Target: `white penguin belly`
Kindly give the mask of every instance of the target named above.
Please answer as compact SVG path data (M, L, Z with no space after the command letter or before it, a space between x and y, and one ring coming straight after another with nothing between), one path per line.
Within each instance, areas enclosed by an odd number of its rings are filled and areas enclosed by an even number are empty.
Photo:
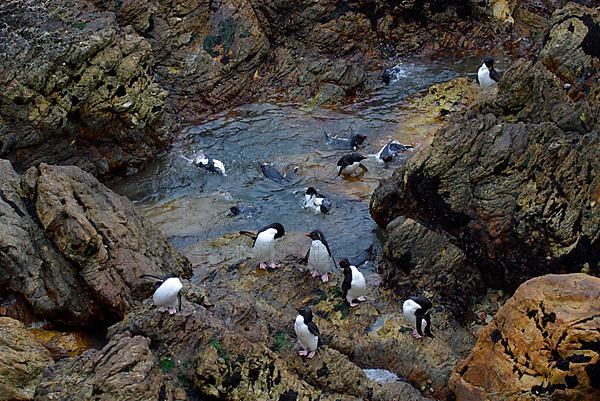
M168 307L173 307L177 306L178 300L178 294L182 287L182 284L178 278L169 278L154 292L153 297L154 305Z
M359 297L364 295L366 291L366 282L363 275L353 266L352 269L352 279L351 286L347 294L347 299L349 299L349 302Z
M315 270L322 274L333 271L334 267L333 259L330 256L328 252L326 247L319 241L313 241L309 253L308 261L308 265L309 269Z
M342 169L341 174L348 175L354 174L358 168L360 164L360 162L355 162L347 166Z
M478 72L478 79L481 87L484 88L490 87L496 83L493 79L490 78L489 70L487 68L481 67Z
M410 300L406 300L403 304L403 314L406 319L412 324L416 324L416 317L415 312L419 309L421 308L419 304L409 299Z
M272 234L264 232L259 234L255 242L253 249L254 253L254 257L260 262L265 261L273 261L275 248L274 250L275 241Z
M294 328L298 339L301 344L303 348L311 352L316 351L318 344L318 337L309 332L308 326L304 322L300 322L296 320Z

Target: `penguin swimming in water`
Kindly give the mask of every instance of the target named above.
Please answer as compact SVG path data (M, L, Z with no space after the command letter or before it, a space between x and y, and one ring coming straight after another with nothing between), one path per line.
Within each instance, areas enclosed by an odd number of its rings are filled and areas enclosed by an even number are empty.
M338 176L343 175L350 175L354 174L359 167L364 171L368 171L368 169L360 162L367 157L359 153L351 153L344 156L338 160L337 165Z
M198 156L194 151L194 155L193 159L188 158L182 155L179 156L186 160L190 163L198 167L203 168L210 172L214 174L220 174L226 177L225 165L219 160L210 158L201 152Z
M387 144L382 147L380 151L375 156L380 160L384 162L391 162L396 155L402 152L407 151L411 151L415 148L410 145L404 145L399 142L395 140L390 140Z
M154 292L153 297L154 304L159 307L159 311L162 313L168 311L170 315L176 314L177 310L181 311L181 304L182 300L180 291L183 286L179 278L175 277L167 278L166 280L150 274L141 275L142 278L147 277L152 278L157 280L157 284L160 284Z
M360 145L367 139L367 136L362 135L358 134L354 134L349 138L341 138L336 136L332 136L325 132L326 141L331 144L339 148L357 150Z
M491 86L495 84L500 80L500 76L494 68L494 59L489 56L485 57L481 66L478 71L477 78L477 82L481 88L486 88Z
M269 261L268 267L275 268L279 266L278 264L274 263L274 246L276 241L285 235L284 227L279 223L274 223L258 230L256 234L246 231L240 231L239 233L253 238L253 248L255 256L259 262L259 268L266 269L267 265L263 262L267 260Z
M416 339L420 339L423 337L423 333L428 336L434 338L430 331L431 325L429 313L433 303L423 296L412 296L403 303L403 316L416 327L411 334Z
M320 213L327 214L331 208L331 202L321 194L313 187L308 187L305 193L304 207L312 210L316 213Z
M362 273L354 266L349 263L348 259L344 258L339 261L339 265L343 270L344 276L344 280L342 284L342 294L343 296L351 307L358 306L360 302L366 301L364 295L366 291L366 282Z
M260 164L260 169L263 175L267 178L277 183L282 184L289 182L288 178L271 165L267 163Z
M320 230L314 230L310 233L304 234L312 240L311 246L308 251L305 257L308 267L312 274L312 277L316 277L320 275L323 282L327 282L329 280L328 273L334 270L337 266L324 235Z
M312 318L312 311L309 306L298 310L299 315L296 317L294 327L296 335L303 349L297 353L299 356L305 356L310 359L314 357L320 341L320 334L318 329Z

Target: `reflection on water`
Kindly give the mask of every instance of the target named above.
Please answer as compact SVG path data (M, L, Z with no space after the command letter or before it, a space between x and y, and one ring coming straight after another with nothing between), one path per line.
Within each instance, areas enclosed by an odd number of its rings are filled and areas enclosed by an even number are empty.
M185 128L171 150L139 173L116 184L115 190L135 201L138 208L169 237L173 244L185 253L191 253L195 244L241 230L251 230L275 222L281 222L289 233L310 231L318 228L324 232L336 257L349 257L351 261L376 241L376 224L369 218L369 197L381 178L389 176L411 153L387 166L372 158L363 161L369 170L361 179L342 179L336 175L336 162L346 151L325 143L325 132L342 137L357 133L369 136L359 151L366 154L374 154L391 138L418 147L423 141L423 127L403 123L410 111L404 102L405 98L435 83L450 79L476 69L477 61L473 63L421 64L414 62L401 63L402 78L388 86L382 86L369 99L335 111L296 105L248 104L213 116L201 124ZM332 199L333 207L329 215L315 214L301 208L304 189L312 185ZM213 175L186 162L180 155L190 156L196 150L225 163L228 177ZM260 173L260 163L270 162L290 179L283 185L267 179ZM235 217L228 216L228 209L236 205L247 207L246 211ZM193 263L202 264L203 258L193 258Z

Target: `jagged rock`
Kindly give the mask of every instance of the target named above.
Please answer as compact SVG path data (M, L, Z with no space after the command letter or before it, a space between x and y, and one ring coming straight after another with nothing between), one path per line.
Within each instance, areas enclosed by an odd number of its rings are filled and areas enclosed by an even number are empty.
M58 167L41 164L39 168L30 168L22 179L13 169L7 160L0 162L0 175L5 178L0 183L0 233L0 258L1 284L11 292L21 294L42 317L72 326L95 326L117 321L136 300L147 296L152 285L139 277L143 274L167 275L172 274L186 277L191 275L191 264L168 244L160 233L147 225L135 211L130 201L114 193L78 167Z
M150 349L150 340L140 336L133 336L128 333L123 333L112 338L108 344L100 350L89 350L79 357L65 359L59 362L53 367L44 371L44 376L36 391L35 400L39 401L62 400L108 400L123 401L136 399L162 401L185 400L183 391L176 382L170 380L162 373L159 362Z
M7 157L21 170L43 161L58 164L75 164L97 175L130 171L140 166L166 145L170 135L163 120L166 94L154 80L153 61L150 44L129 27L120 28L113 13L101 12L87 2L72 0L65 0L49 3L36 0L10 0L0 4L0 55L2 74L0 81L0 156Z
M50 354L35 338L22 323L8 317L0 317L0 400L32 400L34 395L36 386L40 381L43 369L50 366L54 363Z
M452 367L468 353L474 340L466 331L458 326L447 312L435 311L433 317L435 338L417 344L407 332L411 331L401 317L401 304L387 302L376 286L370 287L368 297L373 300L351 311L344 302L337 287L314 281L295 263L289 262L274 272L261 271L246 263L216 269L198 284L207 289L213 307L206 309L186 299L183 306L184 313L171 316L161 314L147 301L147 306L131 311L124 320L109 329L109 336L126 331L149 337L156 346L156 354L174 363L172 375L184 375L193 388L205 396L220 397L226 394L233 399L278 399L287 393L297 395L299 399L315 399L319 393L325 399L426 400L414 387L404 381L380 385L367 379L360 367L379 367L392 370L437 397L448 394L447 381ZM297 306L312 304L316 322L322 334L323 344L313 360L304 360L298 356L293 324ZM187 284L193 291L195 285Z
M431 147L381 183L371 199L371 215L384 226L400 214L409 217L428 227L443 231L455 245L465 252L470 263L478 267L488 286L512 290L529 278L550 272L581 271L600 273L600 215L593 210L598 202L596 190L600 184L599 145L600 109L597 99L600 87L596 81L589 90L589 96L573 100L566 94L561 81L549 72L541 62L520 62L508 70L500 82L497 98L486 98L462 116L452 118L446 127L437 132Z
M598 72L600 68L600 13L597 8L586 8L573 4L569 4L552 15L551 24L552 28L546 43L540 54L540 59L548 69L571 84L583 87L589 86L585 82L599 79Z
M453 372L450 383L458 401L473 401L485 399L492 401L527 401L549 399L593 401L600 397L600 285L600 278L579 273L564 275L547 275L530 280L520 286L515 293L497 313L490 325L483 329L471 354Z
M441 235L429 230L413 220L408 219L401 223L389 225L386 235L388 239L383 248L382 260L379 266L382 276L383 284L402 298L406 298L411 295L427 294L434 303L448 308L459 321L464 322L470 313L470 305L473 298L482 294L485 287L478 270L469 263L463 252Z

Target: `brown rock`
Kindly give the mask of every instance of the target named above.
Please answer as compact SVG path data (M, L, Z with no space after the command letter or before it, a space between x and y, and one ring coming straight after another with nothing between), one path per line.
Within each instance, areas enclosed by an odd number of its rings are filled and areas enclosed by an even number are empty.
M50 354L21 323L13 319L5 317L0 317L0 400L33 400L36 386L41 378L43 369L50 366L54 363Z
M179 386L167 378L161 371L158 360L149 348L150 340L140 336L131 336L128 332L114 337L102 350L91 350L76 358L65 359L56 364L53 368L46 371L43 378L36 391L35 400L39 401L62 400L108 400L123 401L136 399L141 400L171 401L176 399L175 394Z
M161 233L148 226L135 211L130 201L114 193L100 183L90 174L77 167L57 167L44 164L28 170L22 181L6 160L0 163L1 173L8 179L0 181L0 207L3 212L0 218L0 268L3 284L12 292L22 294L41 317L74 326L97 326L118 320L135 301L148 295L152 284L140 278L141 274L191 276L191 264L168 244Z
M468 358L458 365L453 372L450 383L458 401L484 400L497 401L528 401L544 399L593 401L600 396L600 279L584 274L548 275L530 280L523 284L498 312L491 323L482 330L476 346Z

